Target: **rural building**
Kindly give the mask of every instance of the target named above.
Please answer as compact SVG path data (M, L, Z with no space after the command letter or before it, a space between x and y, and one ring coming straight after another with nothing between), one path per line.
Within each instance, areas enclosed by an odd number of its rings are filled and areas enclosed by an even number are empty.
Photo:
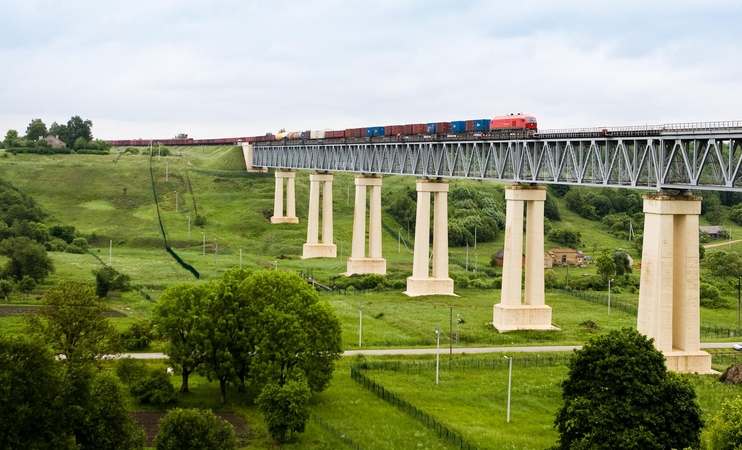
M699 234L706 232L711 239L720 239L728 237L727 233L723 226L699 226Z
M55 149L60 148L65 148L66 146L67 145L56 136L52 136L51 135L41 138L40 136L39 140L44 140L48 142L51 146L51 147Z
M494 255L496 262L498 266L503 267L504 248L502 248ZM525 263L525 255L522 255L522 264L524 267Z
M584 255L582 251L566 248L552 248L549 252L554 264L559 266L568 265L575 266L584 265Z

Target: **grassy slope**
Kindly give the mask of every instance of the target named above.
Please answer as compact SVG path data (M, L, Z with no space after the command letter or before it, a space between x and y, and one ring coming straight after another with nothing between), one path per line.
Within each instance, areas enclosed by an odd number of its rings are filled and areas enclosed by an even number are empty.
M306 199L308 195L308 173L297 173L297 209L300 225L271 225L264 214L273 211L273 179L271 174L245 174L241 150L234 148L172 148L183 155L164 157L154 163L158 202L170 245L206 278L215 277L228 268L239 266L241 248L243 266L256 268L278 266L281 270L312 271L319 280L344 272L351 242L353 181L351 174L337 174L333 183L334 199L335 239L340 257L334 260L300 260L301 248L306 238ZM0 159L0 178L7 179L36 199L50 214L48 223L74 224L93 244L92 251L107 263L109 255L109 240L113 242L112 262L153 298L149 302L137 292L125 293L121 299L106 300L129 317L113 321L122 328L135 319L145 317L165 286L195 280L164 251L153 199L147 156L126 154L114 164L115 156L50 156L18 155ZM364 301L363 347L406 346L434 346L434 327L448 328L450 306L464 321L459 328L462 345L502 345L532 343L578 344L595 334L637 323L635 317L616 311L609 318L603 307L554 293L547 293L547 304L553 307L554 323L564 331L549 333L522 332L499 335L489 325L493 305L499 301L499 291L461 290L458 297L433 297L410 299L397 292L326 297L341 318L346 349L358 346L358 301ZM425 430L416 428L350 381L343 364L331 388L313 399L314 412L369 448L382 448L388 436L411 434L422 439L422 448L445 448ZM464 402L465 410L443 407L432 398L414 389L421 381L398 376L402 396L445 421L474 435L471 440L484 443L493 435L510 432L488 423L479 428L466 422L472 417L490 418L493 412L475 409L480 395ZM631 247L561 207L563 221L553 223L554 227L573 226L582 230L586 253L623 247L639 258ZM65 278L93 282L91 272L100 265L91 255L51 254L58 270L48 284ZM402 278L411 272L412 246L398 248L397 236L383 232L383 248L390 272ZM549 430L558 393L555 389L561 376L550 370L541 372L541 383L551 390L532 395L549 397L549 405L533 419L533 426ZM311 423L307 433L289 448L333 448L332 437ZM470 267L487 264L491 255L502 247L502 235L497 242L478 244L476 251L470 248ZM736 314L729 310L702 310L702 320L736 326ZM443 378L452 385L444 389L452 403L475 383ZM451 187L462 186L499 193L502 187L490 182L454 180ZM414 185L414 177L386 177L383 193ZM23 329L20 318L1 318L0 333L18 333ZM714 401L706 402L703 409L712 411L727 391L703 387L714 392ZM474 390L500 389L486 384L502 382L483 376ZM204 229L194 226L196 208L208 220ZM14 295L11 302L21 304L37 303L33 297ZM571 270L570 278L595 271L592 267ZM234 405L250 417L259 417L253 408ZM579 326L587 319L598 323L597 331ZM465 248L451 248L451 254L464 259ZM532 448L525 441L512 441L513 448ZM553 443L553 431L544 431L544 442ZM451 264L452 275L464 274L464 269ZM616 297L635 301L636 295L623 294ZM206 234L206 253L204 257L201 231ZM400 228L386 215L383 219L393 228ZM193 189L192 197L187 186L186 169ZM179 207L175 213L175 191L179 193ZM186 227L191 216L190 239ZM520 394L530 395L537 391L527 390ZM165 182L165 160L169 170ZM218 255L213 251L218 238ZM458 418L471 416L459 424ZM731 248L742 250L738 243Z

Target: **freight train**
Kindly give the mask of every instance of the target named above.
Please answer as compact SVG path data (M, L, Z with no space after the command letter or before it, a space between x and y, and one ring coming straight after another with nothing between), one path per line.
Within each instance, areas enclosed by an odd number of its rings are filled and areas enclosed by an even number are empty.
M179 138L154 140L113 140L107 141L116 147L137 146L149 146L151 141L169 146L238 145L244 142L266 145L278 145L310 143L336 143L381 142L431 140L494 139L518 139L532 137L538 130L536 117L530 115L518 113L488 119L410 124L355 128L340 130L318 130L282 132L260 136L206 139Z

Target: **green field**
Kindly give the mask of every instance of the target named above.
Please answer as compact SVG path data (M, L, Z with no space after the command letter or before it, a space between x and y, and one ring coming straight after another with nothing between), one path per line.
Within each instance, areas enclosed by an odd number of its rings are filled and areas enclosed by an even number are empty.
M130 276L136 289L105 301L127 317L111 319L121 330L135 320L148 317L151 307L169 285L213 279L229 268L242 267L309 273L322 284L332 284L332 278L345 271L345 259L350 255L353 209L353 174L337 174L333 183L336 259L308 260L299 259L306 236L306 200L308 196L308 172L298 172L296 185L298 225L271 225L269 220L273 207L273 174L245 173L241 149L230 147L194 148L170 148L174 155L153 160L154 194L149 159L146 155L12 155L0 153L0 176L34 198L48 214L46 224L74 225L91 244L91 254L50 253L57 271L36 289L42 290L64 279L94 283L92 272L103 262ZM636 324L636 316L614 309L609 317L606 306L581 300L559 291L547 291L546 302L553 310L553 323L561 331L543 332L524 331L500 334L491 326L493 305L499 302L500 290L456 289L457 296L407 297L398 290L321 294L340 316L344 348L358 349L360 306L363 302L362 348L435 347L435 328L443 329L442 347L454 346L457 328L460 347L535 345L580 345L592 336ZM481 448L543 449L557 442L552 418L561 401L559 383L567 374L563 365L514 366L512 424L504 423L503 397L504 365L496 364L489 370L443 369L438 387L429 371L420 373L368 371L367 375L453 429ZM350 379L348 357L340 363L330 388L312 398L312 413L364 448L453 448L420 423L392 407ZM382 221L394 232L383 232L383 251L390 279L403 280L411 273L413 251L407 229L385 214ZM602 250L627 249L638 262L639 255L628 242L617 239L596 223L583 220L560 204L563 221L551 223L555 228L571 226L582 230L585 254L599 254ZM721 386L709 377L691 377L706 415L716 409L725 397L736 395L736 387ZM281 448L313 449L340 448L343 442L313 421L305 433ZM253 448L273 448L250 398L235 397L230 407L244 414L254 428ZM480 243L469 249L469 271L483 275L492 255L502 247L502 234L496 242ZM181 400L181 405L218 406L217 386L196 377L192 385L194 394ZM734 329L737 324L736 309L701 310L701 322ZM197 280L167 253L157 217L156 197L168 244L202 275ZM485 181L451 180L452 187L463 186L502 196L502 185ZM383 194L414 185L414 177L385 177ZM0 333L17 334L24 332L21 317L0 317ZM38 296L14 293L10 300L13 305L38 305ZM594 266L568 269L571 280L596 273ZM636 305L638 293L614 293L613 300ZM464 266L450 264L452 278L468 275ZM451 255L459 260L466 260L466 248L450 248ZM206 218L205 227L195 226L196 213ZM567 270L555 267L558 278L565 279ZM731 249L742 252L742 244L730 244ZM483 357L457 356L464 361ZM398 231L406 243L399 245Z

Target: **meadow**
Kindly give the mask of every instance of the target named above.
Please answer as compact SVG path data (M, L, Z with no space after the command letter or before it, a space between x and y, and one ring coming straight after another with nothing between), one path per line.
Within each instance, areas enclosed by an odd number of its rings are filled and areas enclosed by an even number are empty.
M301 248L306 239L306 200L308 196L308 173L298 172L296 185L298 225L271 225L274 181L271 173L245 173L241 149L232 147L170 148L174 156L153 157L154 193L148 155L11 155L0 152L0 176L34 198L48 214L46 224L72 225L89 241L91 254L50 253L57 271L36 289L42 290L64 279L93 282L92 272L103 262L130 276L137 289L104 301L125 316L111 319L120 330L149 315L151 308L168 286L218 278L227 269L237 267L278 270L310 274L321 283L331 285L333 277L345 271L345 259L350 255L353 209L353 174L337 174L333 183L336 259L301 260ZM435 327L442 328L441 347L544 345L579 345L610 330L636 326L636 316L614 309L609 316L604 305L586 302L556 290L546 292L546 303L553 308L552 322L560 331L499 333L491 326L493 305L499 302L499 289L456 289L457 296L406 297L400 290L320 294L341 318L344 349L359 348L359 319L363 313L362 348L436 347ZM560 383L566 375L564 364L524 365L514 364L512 423L504 423L504 392L507 381L503 355L459 355L454 361L499 360L488 370L466 370L454 365L441 371L441 383L435 387L430 357L367 358L371 361L401 361L407 364L420 361L421 372L368 370L368 376L457 431L480 448L515 449L547 448L557 442L552 418L560 403ZM348 357L341 360L329 389L311 398L312 413L363 448L452 448L426 427L391 406L350 379L350 365L359 361ZM409 231L384 213L383 221L391 231L383 232L383 250L391 280L403 280L411 273L413 229ZM639 255L629 243L574 215L561 204L562 221L551 223L555 227L574 227L583 231L583 251L589 255L624 247L638 262ZM469 247L467 265L450 264L450 274L455 278L476 272L482 277L492 255L502 247L502 233L496 241ZM252 430L251 448L273 448L250 396L232 395L228 408L246 416ZM316 421L309 421L307 431L282 448L311 449L340 448L344 443ZM736 387L722 386L710 377L691 376L705 414L715 411L722 399L739 393ZM192 385L194 393L182 397L178 405L220 408L216 386L196 376ZM737 327L736 309L702 310L701 321L730 328ZM451 180L451 188L462 186L499 195L503 185L477 180ZM23 334L23 320L19 317L0 317L0 333ZM414 177L385 177L383 193L414 186ZM166 252L160 220L169 246L201 275L200 280L184 269ZM14 293L9 300L12 305L34 305L40 303L36 295ZM594 274L595 266L568 269L570 280ZM626 291L612 295L614 300L635 304L639 295ZM460 262L467 259L467 248L450 248L451 256ZM554 268L560 280L567 277L566 269ZM195 226L196 216L205 217L205 226ZM742 244L729 244L730 249L742 252Z

